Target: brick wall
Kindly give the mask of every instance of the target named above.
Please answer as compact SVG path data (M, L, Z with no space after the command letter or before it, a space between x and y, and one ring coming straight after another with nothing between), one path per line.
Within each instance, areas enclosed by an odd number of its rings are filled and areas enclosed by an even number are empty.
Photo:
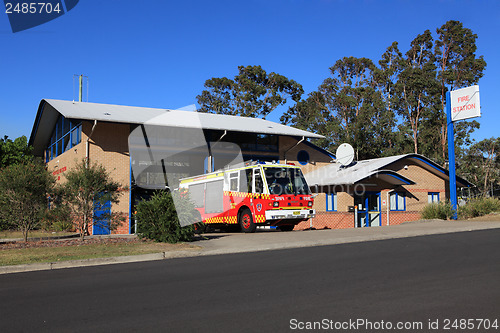
M303 230L312 227L316 229L322 229L326 228L333 229L340 229L353 228L355 227L354 218L354 213L340 212L317 212L316 217L298 224L293 230ZM390 220L388 225L397 225L409 221L414 221L420 219L420 212L411 211L403 212L396 212L390 211L389 216ZM387 216L386 212L381 212L381 226L387 226Z
M88 151L90 163L96 162L104 166L113 180L118 182L124 187L130 187L130 169L128 149L128 138L130 125L98 122L90 141ZM82 124L82 138L81 143L53 159L47 163L48 170L54 173L58 183L63 183L65 180L64 174L71 169L86 156L87 148L86 141L91 132L93 122L85 121ZM129 223L128 219L129 211L129 189L121 192L120 202L117 204L113 204L111 208L112 212L119 212L125 214L127 218L125 222L119 225L117 229L111 232L118 234L129 234ZM92 227L89 227L89 233L92 234Z
M412 185L398 186L392 186L375 176L365 181L371 185L365 189L371 192L380 192L381 226L387 225L387 209L390 201L387 195L389 191L404 193L406 197L406 207L405 211L389 211L389 225L396 225L408 221L414 221L421 218L420 212L428 203L428 192L439 192L440 202L447 199L446 180L425 168L421 166L411 159L404 159L387 167L414 181L416 184ZM354 227L354 213L348 213L348 206L354 205L354 195L352 186L339 187L344 192L337 192L337 212L326 212L325 193L321 193L315 198L314 209L316 209L317 216L309 221L300 223L295 229L299 230L308 228L312 225L315 229L321 229L325 227L336 229Z
M112 205L111 211L123 213L127 217L126 221L120 224L117 229L111 232L117 234L129 234L129 219L128 221L129 212L130 162L128 148L128 138L130 131L130 125L123 124L98 122L90 141L89 154L90 162L97 162L105 167L113 180L121 184L121 186L129 189L121 192L120 203ZM86 140L91 131L93 123L85 122L83 128L84 135L82 135L82 141Z

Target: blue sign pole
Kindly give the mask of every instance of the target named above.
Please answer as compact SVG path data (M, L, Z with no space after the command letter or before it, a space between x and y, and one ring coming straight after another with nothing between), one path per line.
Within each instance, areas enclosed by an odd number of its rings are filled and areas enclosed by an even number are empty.
M457 220L457 189L456 182L455 159L454 128L452 119L451 114L451 103L450 90L446 94L446 107L447 121L448 149L449 173L449 178L450 198L451 204L454 211L452 219Z

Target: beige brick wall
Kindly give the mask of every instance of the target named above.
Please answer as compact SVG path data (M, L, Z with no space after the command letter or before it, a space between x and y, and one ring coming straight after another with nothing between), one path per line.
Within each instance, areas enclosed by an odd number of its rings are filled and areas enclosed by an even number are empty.
M390 166L390 169L396 171L402 175L412 180L417 184L403 187L411 192L411 196L407 198L406 205L407 203L407 211L421 211L428 202L428 192L439 192L441 201L446 200L446 181L442 178L418 165L410 159L405 159Z
M395 171L412 180L417 184L411 185L399 186L395 188L395 192L404 192L406 195L406 210L401 212L399 211L390 211L389 216L391 225L414 220L420 218L420 212L428 202L428 192L438 192L441 201L445 201L447 196L446 189L446 180L427 170L410 159L405 159L385 168ZM354 205L354 195L353 186L337 186L337 199L337 212L326 212L326 205L325 194L321 193L316 197L314 205L318 215L313 220L318 227L343 228L349 226L347 215L348 207ZM382 225L387 225L387 216L386 214L389 203L387 193L395 187L389 185L380 179L374 177L364 182L370 184L363 189L373 192L380 192L381 209L382 217ZM307 228L309 224L303 223L295 229ZM358 190L363 188L358 186Z
M313 148L306 144L301 143L296 146L295 145L300 141L291 137L280 137L279 140L280 150L279 154L281 163L284 163L286 157L287 162L293 163L296 165L300 166L304 174L309 172L319 167L329 164L332 158L316 149ZM309 154L310 162L306 165L302 165L298 163L297 159L297 155L301 150L305 150Z

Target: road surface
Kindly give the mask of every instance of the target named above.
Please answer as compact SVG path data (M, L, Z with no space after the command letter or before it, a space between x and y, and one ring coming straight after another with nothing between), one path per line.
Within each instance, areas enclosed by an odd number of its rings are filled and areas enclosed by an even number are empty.
M159 261L0 275L0 326L2 332L141 332L148 331L171 332L290 332L320 324L322 328L341 328L348 324L366 322L350 332L374 331L381 325L395 324L414 325L409 332L442 331L448 318L451 332L460 332L450 327L455 319L477 319L500 320L500 229L477 231L305 248L175 259ZM439 330L429 330L430 323L439 325ZM475 329L468 332L482 331L474 321ZM500 332L492 328L489 332Z

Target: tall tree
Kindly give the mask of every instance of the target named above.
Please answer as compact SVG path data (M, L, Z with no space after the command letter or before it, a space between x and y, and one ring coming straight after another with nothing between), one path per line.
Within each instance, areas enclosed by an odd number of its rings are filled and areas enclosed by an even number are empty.
M387 110L392 113L397 100L397 96L395 86L399 76L404 67L402 54L399 49L397 42L393 42L384 53L379 61L379 68L376 68L374 72L374 77L377 84L377 87L381 93Z
M0 168L15 164L26 163L33 161L32 148L28 146L26 135L17 138L13 140L9 139L8 136L4 136L4 138L0 138Z
M439 114L439 85L436 79L436 70L435 61L433 53L433 39L430 31L426 30L423 34L417 36L411 43L410 48L401 62L402 69L400 73L396 84L397 100L396 104L397 112L403 119L403 123L400 129L410 134L413 145L413 153L427 153L418 148L421 140L420 135L422 129L426 130L426 126L421 123L434 118Z
M483 56L476 57L476 52L477 48L476 43L477 35L473 33L470 29L464 28L461 22L452 20L445 23L442 27L437 29L438 38L435 47L436 62L438 67L438 77L441 87L441 111L439 119L440 129L440 141L441 153L443 160L446 160L447 152L447 121L445 111L446 92L476 84L483 75L486 64ZM477 124L472 125L477 127Z
M213 78L206 81L204 85L207 89L197 96L197 100L200 106L199 112L204 112L251 117L265 117L279 106L287 103L287 98L291 98L295 103L299 101L304 91L300 84L282 75L272 72L268 74L261 66L238 66L238 73L233 80L225 77L219 78Z
M383 155L388 156L411 152L410 144L411 142L405 134L407 131L401 120L395 117L399 97L397 91L397 85L398 79L404 67L404 59L397 42L393 42L386 50L379 61L379 67L374 70L374 79L377 85L377 89L381 94L384 104L385 111L389 117L393 118L394 125L393 127L394 131L387 132ZM398 123L402 130L398 130Z
M375 67L372 61L366 58L345 57L334 64L330 69L331 77L324 80L317 92L310 93L307 99L300 102L294 107L290 108L286 114L281 118L282 122L297 126L306 129L314 129L328 138L321 142L325 148L333 149L343 142L348 142L354 146L359 159L377 157L382 156L388 136L392 131L394 124L394 115L385 110L382 97L376 86L373 76Z
M326 148L332 147L334 143L332 140L329 121L330 121L330 117L323 94L317 91L312 91L305 100L301 100L287 110L280 119L283 124L288 124L303 130L310 131L325 136L325 139L317 139L313 140L313 143L321 147Z

